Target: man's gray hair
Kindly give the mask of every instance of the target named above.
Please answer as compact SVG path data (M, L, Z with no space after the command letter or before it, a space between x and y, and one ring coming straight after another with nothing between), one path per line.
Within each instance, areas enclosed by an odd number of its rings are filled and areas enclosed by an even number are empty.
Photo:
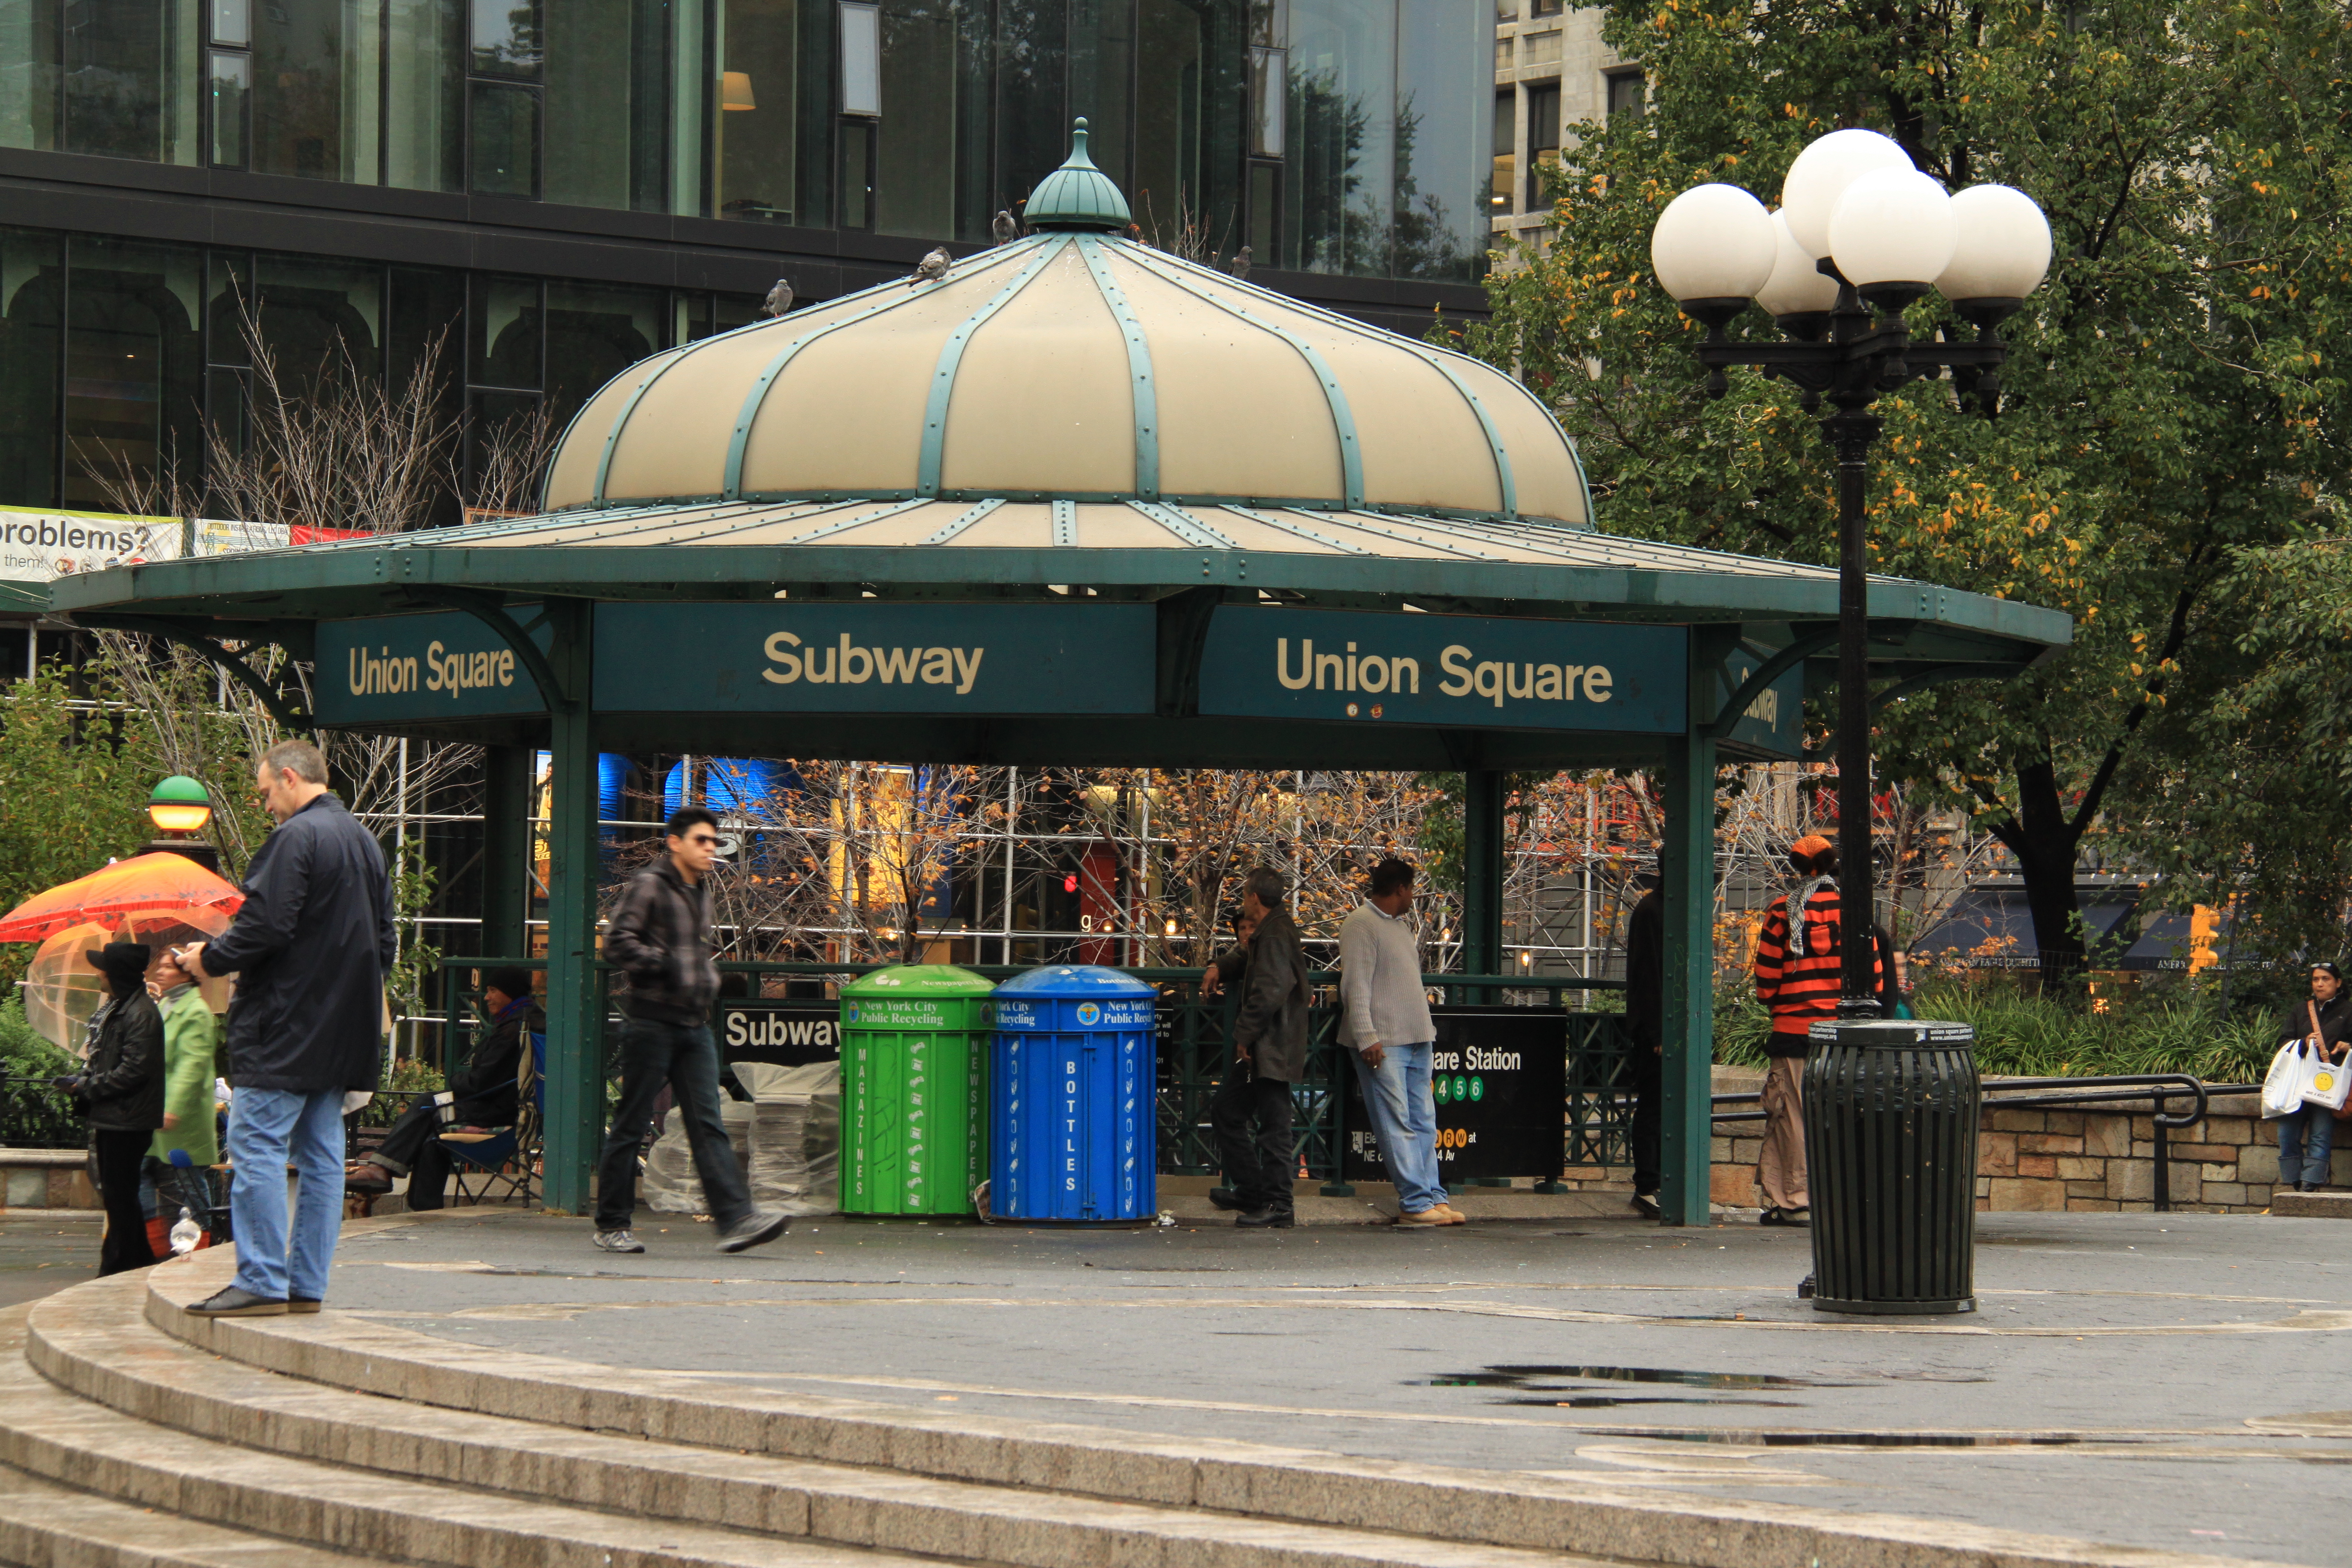
M1244 885L1244 891L1255 897L1261 904L1270 910L1278 907L1289 890L1289 881L1282 872L1271 867L1260 866L1248 873Z
M274 778L280 771L290 770L297 778L310 784L325 784L328 779L327 763L320 748L310 742L290 738L278 742L268 748L260 760L260 771Z

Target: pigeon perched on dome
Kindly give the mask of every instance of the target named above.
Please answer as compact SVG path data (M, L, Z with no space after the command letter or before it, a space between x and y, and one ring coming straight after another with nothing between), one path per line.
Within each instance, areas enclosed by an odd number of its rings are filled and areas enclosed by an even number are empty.
M909 286L927 281L935 282L944 278L952 261L951 255L942 247L935 247L921 261L908 280Z
M782 317L790 310L796 296L793 285L786 279L779 278L765 297L762 309L765 315L771 318Z
M992 230L995 243L1000 246L1010 243L1019 237L1020 224L1009 209L1001 209L992 222Z

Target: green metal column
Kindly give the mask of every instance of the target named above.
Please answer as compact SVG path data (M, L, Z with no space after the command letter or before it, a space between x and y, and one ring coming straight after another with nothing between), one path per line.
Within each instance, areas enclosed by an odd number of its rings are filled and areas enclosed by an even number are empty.
M484 956L518 957L526 955L526 922L531 834L530 823L532 748L520 745L486 746L483 853L483 921L477 952Z
M589 1188L604 1110L601 998L596 974L595 913L598 871L594 739L589 689L593 606L583 601L551 600L546 612L555 632L550 659L569 700L551 700L551 819L548 833L550 849L547 1076L545 1089L545 1205L551 1210L581 1215L589 1208Z
M1465 770L1463 969L1469 973L1499 973L1502 966L1503 840L1503 773L1496 770ZM1469 1000L1489 1000L1482 990Z
M1696 731L1673 742L1664 770L1666 791L1661 872L1664 904L1664 1027L1661 1207L1666 1224L1701 1226L1711 1224L1713 911L1715 741Z

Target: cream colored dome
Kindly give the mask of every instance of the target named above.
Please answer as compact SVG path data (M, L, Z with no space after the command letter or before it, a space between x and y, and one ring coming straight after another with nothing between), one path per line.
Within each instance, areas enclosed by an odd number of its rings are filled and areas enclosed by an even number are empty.
M1522 386L1487 364L1347 320L1108 233L1045 231L956 262L940 282L895 282L648 358L600 390L566 433L549 474L547 508L718 500L889 500L1202 502L1590 523L1588 495L1574 448L1547 409Z

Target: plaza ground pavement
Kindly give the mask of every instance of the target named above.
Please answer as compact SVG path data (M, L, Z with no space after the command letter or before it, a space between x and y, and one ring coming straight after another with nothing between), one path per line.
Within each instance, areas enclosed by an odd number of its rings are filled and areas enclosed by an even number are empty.
M460 1209L355 1227L338 1254L331 1309L446 1342L667 1374L706 1397L727 1388L843 1396L924 1413L1077 1425L1185 1439L1234 1439L1383 1460L1597 1481L1670 1496L1945 1521L2179 1553L2309 1564L2352 1563L2352 1226L2263 1215L1979 1215L1976 1314L1945 1319L1857 1318L1818 1312L1793 1291L1810 1264L1808 1232L1736 1224L1679 1231L1628 1218L1478 1225L1432 1232L1355 1226L1250 1233L1215 1226L1091 1230L898 1220L801 1219L780 1243L737 1258L716 1256L708 1223L648 1215L641 1258L596 1252L584 1220Z
M33 1300L95 1277L103 1226L101 1215L89 1210L0 1210L0 1309Z

